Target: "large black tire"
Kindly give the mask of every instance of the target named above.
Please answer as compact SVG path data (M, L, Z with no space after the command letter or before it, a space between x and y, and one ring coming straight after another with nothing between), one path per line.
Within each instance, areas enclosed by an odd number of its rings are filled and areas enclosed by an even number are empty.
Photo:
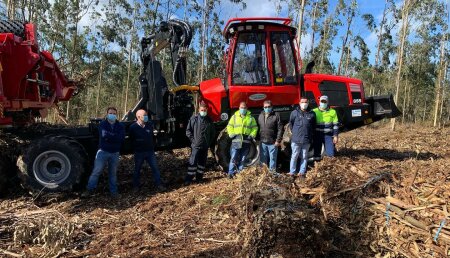
M0 33L12 33L17 36L22 38L23 40L25 32L25 31L23 23L19 21L7 20L0 20Z
M215 149L215 157L217 162L221 167L224 171L228 171L229 164L230 160L230 154L231 140L228 135L226 128L220 132L220 133L217 139ZM259 159L259 143L253 141L250 146L250 150L246 160L244 166L249 167L247 166L252 166L258 163Z
M16 181L17 169L14 162L13 161L13 157L7 156L0 156L0 197L7 195L11 190L13 190L17 183Z
M6 194L8 187L8 166L6 158L2 156L0 156L0 196L2 196Z
M283 138L282 139L281 150L282 156L286 159L290 160L292 152L291 145L291 139L292 133L289 124L286 124L284 128ZM314 147L311 143L308 153L308 161L313 163L314 159ZM324 146L322 146L321 158L323 158L324 154Z
M72 190L73 186L79 183L81 175L85 173L87 169L87 155L82 145L70 137L62 136L48 136L32 142L23 155L18 158L17 165L20 171L19 176L24 187L32 191L47 191L51 192L66 191Z

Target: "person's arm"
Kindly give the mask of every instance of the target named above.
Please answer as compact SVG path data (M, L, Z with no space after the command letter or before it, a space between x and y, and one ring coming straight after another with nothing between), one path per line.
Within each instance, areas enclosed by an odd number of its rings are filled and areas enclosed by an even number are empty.
M215 137L216 131L214 126L212 122L212 119L209 124L209 131L210 137L209 142L210 146L214 146L213 145L215 141Z
M276 114L277 124L277 136L276 143L280 144L282 140L283 132L283 125L280 117L279 114Z
M188 125L186 129L186 135L189 139L191 142L191 144L194 140L194 138L193 134L194 136L193 121L192 123L193 118L191 117L190 121L189 119Z
M334 112L333 125L333 143L336 144L338 143L339 125L339 123L336 111Z
M289 122L290 128L292 132L292 130L294 125L295 119L295 110L291 112Z
M234 114L230 119L227 126L227 132L228 134L231 139L234 138L235 134L234 129Z
M315 112L312 112L312 117L310 125L311 135L313 137L315 133L316 125L317 121L316 123L316 116Z
M255 119L252 116L251 119L251 124L250 122L251 131L250 136L254 139L255 139L258 131L258 126Z

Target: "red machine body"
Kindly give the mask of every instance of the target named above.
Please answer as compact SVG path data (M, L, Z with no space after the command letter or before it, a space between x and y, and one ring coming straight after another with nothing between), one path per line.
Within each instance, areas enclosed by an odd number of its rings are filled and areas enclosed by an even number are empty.
M60 101L66 101L70 99L77 87L63 75L52 56L48 51L40 51L38 46L36 28L34 24L25 24L23 27L24 31L21 37L12 32L6 32L0 33L0 127L33 123L36 117L46 118L48 108L53 106Z
M234 18L229 20L224 30L223 34L229 45L225 53L226 77L208 80L200 83L200 91L202 98L210 108L209 114L215 122L226 121L234 110L238 109L240 102L245 101L254 115L259 113L265 100L271 100L275 111L280 112L283 120L288 119L290 113L299 102L301 96L309 99L311 108L317 106L319 97L323 95L329 95L330 106L336 108L344 126L350 129L373 122L391 114L392 101L387 97L375 100L382 104L366 103L374 100L365 98L362 80L340 76L312 73L312 67L304 74L300 74L300 56L295 39L296 33L296 28L289 26L292 20L288 18L278 18L256 17L254 18Z

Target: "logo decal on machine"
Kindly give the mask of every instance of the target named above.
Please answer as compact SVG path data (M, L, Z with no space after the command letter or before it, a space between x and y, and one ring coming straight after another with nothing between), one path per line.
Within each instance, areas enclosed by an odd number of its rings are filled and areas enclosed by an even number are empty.
M267 97L267 95L265 94L260 93L256 94L253 94L249 96L249 99L253 101L257 101L266 99Z
M227 113L221 113L220 118L222 118L220 119L224 121L228 120L228 116L229 117Z
M362 115L362 110L360 109L355 109L357 110L352 110L352 117L361 117Z

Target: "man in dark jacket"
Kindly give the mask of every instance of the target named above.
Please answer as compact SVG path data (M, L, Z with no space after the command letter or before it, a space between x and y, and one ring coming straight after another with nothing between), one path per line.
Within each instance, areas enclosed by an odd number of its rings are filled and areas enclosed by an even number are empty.
M299 176L304 177L306 172L307 166L307 161L309 148L313 138L313 132L314 134L316 120L315 119L315 113L311 111L308 107L308 99L302 97L300 101L300 107L293 111L290 116L290 125L292 132L291 144L292 154L290 164L290 175L293 176L296 174L297 168L297 162L300 155L300 161L301 163L299 172Z
M142 109L136 112L137 121L130 126L129 131L130 137L133 143L134 151L135 166L134 170L133 179L133 191L137 192L140 188L140 173L142 166L145 160L149 164L151 169L155 185L158 191L164 191L165 189L161 182L160 173L157 162L153 144L153 138L154 134L153 129L153 123L149 119L146 111Z
M190 184L195 176L197 182L202 182L207 159L208 149L214 141L215 132L213 124L211 118L207 114L207 105L203 102L201 102L198 110L198 114L192 116L189 121L186 131L186 136L190 139L191 143L191 154L189 160L189 164L186 179L186 184Z
M82 196L85 197L89 196L97 186L99 177L101 174L106 164L108 164L109 189L112 197L114 198L118 198L117 182L117 178L116 174L120 155L120 149L125 137L125 130L123 125L117 121L117 109L113 107L108 107L107 112L106 119L100 123L98 128L99 132L99 149L97 152L94 163L94 167L89 179L87 187L87 191L84 192Z
M263 107L264 109L260 114L258 118L258 122L260 130L260 161L263 165L264 162L269 168L271 172L276 172L277 163L277 158L278 148L281 142L283 133L283 126L280 117L278 113L273 111L272 103L270 100L266 100Z

